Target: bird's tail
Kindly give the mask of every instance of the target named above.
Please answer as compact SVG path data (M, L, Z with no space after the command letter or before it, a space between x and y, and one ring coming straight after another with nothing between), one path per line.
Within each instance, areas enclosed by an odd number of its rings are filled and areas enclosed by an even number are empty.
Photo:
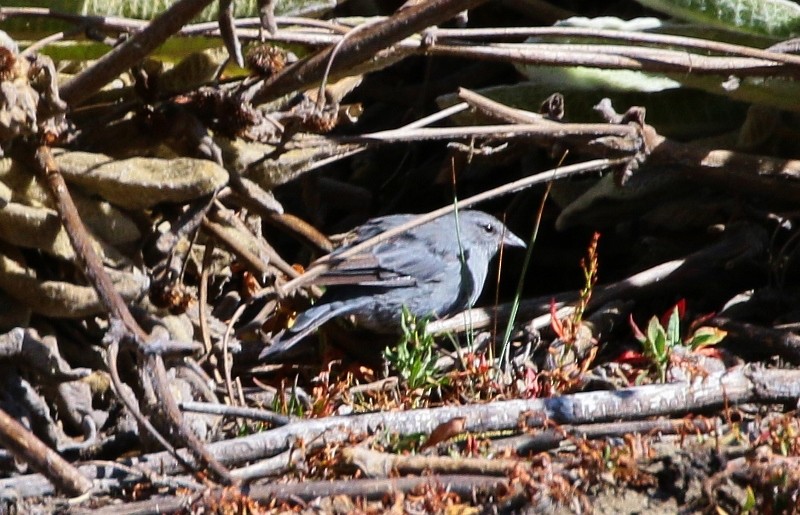
M302 340L323 324L334 318L356 312L369 303L370 299L364 298L359 300L354 299L330 302L313 306L298 316L293 326L280 334L272 341L270 346L264 349L259 356L259 360L272 361L279 361L283 358L288 357L290 351Z

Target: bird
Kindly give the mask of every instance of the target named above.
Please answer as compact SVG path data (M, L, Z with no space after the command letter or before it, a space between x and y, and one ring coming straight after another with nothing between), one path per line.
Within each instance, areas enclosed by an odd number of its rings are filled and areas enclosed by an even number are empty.
M524 248L526 244L494 216L475 210L461 210L429 221L353 255L340 257L346 250L377 235L415 219L419 215L401 214L373 218L352 231L352 239L325 258L329 268L314 282L328 287L317 303L297 316L293 325L272 339L272 343L261 352L258 360L273 361L281 359L299 342L329 320L350 315L358 326L379 333L395 333L400 329L404 309L416 317L445 317L473 306L482 291L491 261L497 253L501 245Z

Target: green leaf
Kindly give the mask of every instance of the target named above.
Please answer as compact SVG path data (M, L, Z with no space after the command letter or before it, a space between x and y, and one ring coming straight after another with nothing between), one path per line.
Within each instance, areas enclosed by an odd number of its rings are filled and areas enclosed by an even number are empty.
M719 343L727 336L727 332L721 329L714 327L702 327L697 329L688 342L688 346L693 350L697 350L706 347L715 345Z
M44 5L56 11L70 14L125 17L143 20L151 20L177 2L177 0L141 0L137 1L121 0L50 0ZM71 27L71 24L48 18L16 18L5 22L0 25L4 30L24 30L34 38L42 34ZM281 15L302 16L332 9L337 4L328 0L282 0L276 3L276 14ZM238 18L258 16L258 0L240 0L235 3L234 15ZM6 0L2 2L2 7L43 7L41 0ZM216 1L203 10L194 22L217 20L218 8Z
M786 38L800 34L800 4L787 0L637 0L637 2L645 6L681 19L738 32Z
M657 317L653 316L648 322L647 333L647 340L654 344L655 344L658 338L659 334L663 334L664 330L659 321Z
M666 335L666 339L669 345L672 346L679 344L681 342L680 333L680 314L677 306L675 306L667 324Z
M654 316L650 319L647 330L647 336L648 340L652 346L653 356L659 363L663 362L667 357L667 335L663 327L657 317Z
M756 505L756 500L754 492L751 486L746 486L746 498L742 506L742 512L747 512L755 509Z

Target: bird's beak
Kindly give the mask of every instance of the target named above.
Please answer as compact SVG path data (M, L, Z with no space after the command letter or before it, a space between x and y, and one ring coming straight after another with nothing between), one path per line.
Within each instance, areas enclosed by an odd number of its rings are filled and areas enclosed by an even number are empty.
M524 241L510 231L506 231L503 236L502 245L511 247L515 247L526 248L526 245Z

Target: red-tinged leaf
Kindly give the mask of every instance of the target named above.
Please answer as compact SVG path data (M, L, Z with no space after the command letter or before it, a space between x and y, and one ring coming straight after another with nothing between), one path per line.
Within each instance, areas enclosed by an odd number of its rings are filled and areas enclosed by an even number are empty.
M660 321L663 327L667 327L669 323L670 319L673 315L675 308L678 312L678 318L682 320L684 318L686 310L686 300L682 298L674 305L667 310L662 316Z
M717 348L713 347L707 347L698 349L695 353L701 355L711 358L719 359L723 359L723 354L721 350Z
M693 334L688 344L693 350L696 350L711 346L717 345L719 343L727 336L727 332L719 328L706 326L698 328Z
M644 356L641 352L632 350L625 350L620 353L613 361L617 363L624 364L628 364L634 366L641 366L649 364L650 360Z
M710 313L704 314L699 316L693 320L689 327L689 334L693 334L701 327L707 322L716 316L717 314L715 311Z
M678 313L680 318L682 319L685 317L686 311L687 303L685 298L681 298L676 304L677 309L678 307Z
M551 326L553 330L560 339L565 340L564 332L565 333L563 325L557 314L557 309L556 304L554 299L551 299L550 306L551 322Z
M647 339L645 335L638 326L635 322L632 315L629 315L629 323L631 327L634 336L640 343L644 343Z
M427 441L421 446L420 450L426 449L463 433L466 426L466 417L456 417L437 426L431 433Z
M524 387L523 389L525 398L539 398L541 391L541 386L538 380L538 375L534 369L527 368L524 373L522 378Z

